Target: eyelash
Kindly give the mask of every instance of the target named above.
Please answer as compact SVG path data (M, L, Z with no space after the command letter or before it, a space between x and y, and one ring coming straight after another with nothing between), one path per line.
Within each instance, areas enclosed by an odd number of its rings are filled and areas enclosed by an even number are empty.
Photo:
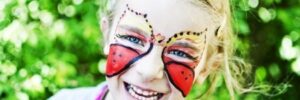
M134 36L128 35L117 35L117 37L124 39L132 43L139 45L144 46L142 40Z
M188 54L182 51L178 50L170 50L168 53L179 57L186 58L194 60L195 58Z

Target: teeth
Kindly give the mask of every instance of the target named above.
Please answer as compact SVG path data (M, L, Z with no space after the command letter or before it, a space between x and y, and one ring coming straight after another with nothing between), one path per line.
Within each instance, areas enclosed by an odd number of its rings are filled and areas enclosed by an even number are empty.
M150 92L146 91L143 91L142 94L145 95L150 95Z
M142 90L137 87L131 85L131 86L135 92L139 93L140 94L147 95L145 96L157 95L158 93L157 92L147 91Z
M128 91L130 95L131 95L135 98L139 100L157 100L158 98L158 92L150 91L146 91L139 88L130 84L129 84L128 88L129 87Z

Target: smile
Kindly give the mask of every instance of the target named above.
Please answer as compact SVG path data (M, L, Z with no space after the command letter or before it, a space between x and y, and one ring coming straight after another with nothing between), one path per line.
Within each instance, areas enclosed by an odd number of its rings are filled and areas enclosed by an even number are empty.
M124 83L125 88L130 95L138 100L156 100L160 99L163 95L163 93L155 92L157 91L146 90L141 88L125 82Z

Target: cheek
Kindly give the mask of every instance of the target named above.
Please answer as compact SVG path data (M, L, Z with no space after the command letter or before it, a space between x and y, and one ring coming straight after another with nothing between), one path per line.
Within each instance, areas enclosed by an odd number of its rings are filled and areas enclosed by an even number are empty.
M106 72L106 76L111 77L120 73L127 69L128 69L130 61L131 61L139 55L138 52L133 49L120 45L119 45L114 44L110 46L110 50L109 53L107 60Z
M176 88L182 92L183 96L186 96L188 94L192 87L194 79L194 69L191 69L199 63L195 62L187 63L176 62L169 58L168 57L164 57L164 62L166 67L165 69L168 74L168 78L169 77L171 82Z

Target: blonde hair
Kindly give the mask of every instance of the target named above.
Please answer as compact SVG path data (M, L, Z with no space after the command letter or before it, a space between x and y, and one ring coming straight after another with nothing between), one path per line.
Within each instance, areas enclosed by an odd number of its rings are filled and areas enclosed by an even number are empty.
M220 27L217 30L215 34L211 35L210 40L208 43L209 47L207 51L209 51L206 59L208 59L206 65L207 70L211 70L210 71L209 79L211 80L211 84L206 94L208 96L215 90L217 82L218 77L223 77L227 88L230 95L231 99L234 99L234 96L235 92L242 93L248 92L253 90L251 86L251 84L246 84L247 76L251 75L252 66L244 61L244 60L234 55L235 53L235 47L234 43L236 40L236 38L232 29L232 24L231 26L232 18L230 6L230 1L228 0L193 0L196 1L201 1L207 5L212 9L214 13L217 17L220 23ZM249 86L245 88L245 84Z
M237 38L233 31L231 23L232 23L232 18L230 6L230 0L189 0L193 3L198 4L200 3L201 5L205 4L206 8L212 12L216 17L220 25L215 34L209 36L210 40L208 43L208 53L205 72L206 71L210 70L209 78L211 82L211 84L207 92L200 97L204 97L202 98L208 97L215 90L218 77L223 77L227 88L230 95L231 99L235 99L234 96L236 92L239 93L252 92L258 90L255 92L261 92L258 88L253 86L253 82L248 83L250 79L246 79L251 76L252 68L251 64L247 63L241 58L235 56L235 47L234 43ZM117 0L108 0L102 3L104 4L99 6L103 9L99 11L100 17L107 17L109 20L109 25L112 25L113 16L113 12L116 8L115 7Z

